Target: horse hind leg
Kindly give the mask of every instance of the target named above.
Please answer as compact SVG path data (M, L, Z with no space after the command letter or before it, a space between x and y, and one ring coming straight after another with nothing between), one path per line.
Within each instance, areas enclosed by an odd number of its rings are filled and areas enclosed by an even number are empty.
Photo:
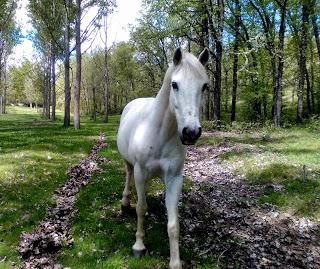
M125 162L126 166L126 178L125 187L122 196L121 205L121 209L123 212L127 212L130 211L130 200L131 190L133 178L133 166L127 162Z

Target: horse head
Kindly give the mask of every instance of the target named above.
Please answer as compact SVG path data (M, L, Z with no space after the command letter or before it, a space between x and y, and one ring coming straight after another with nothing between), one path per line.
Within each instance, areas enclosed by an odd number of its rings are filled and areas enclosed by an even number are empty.
M183 51L179 48L174 51L173 62L174 68L171 77L170 106L171 111L174 113L176 118L179 136L183 144L188 145L193 145L201 135L200 114L203 93L207 87L208 83L208 77L206 73L205 66L209 59L209 50L206 48L201 52L198 58L191 54Z

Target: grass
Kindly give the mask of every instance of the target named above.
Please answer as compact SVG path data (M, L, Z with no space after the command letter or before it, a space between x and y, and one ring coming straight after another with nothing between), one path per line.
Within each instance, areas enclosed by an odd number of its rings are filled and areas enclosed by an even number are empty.
M227 163L236 166L236 172L245 175L250 182L256 184L280 184L284 186L283 191L277 191L267 188L266 192L260 197L261 203L271 203L277 205L284 210L289 210L299 215L318 218L320 214L320 123L316 121L302 126L282 129L262 128L241 133L227 132L221 132L213 137L201 139L198 144L216 144L226 141L231 141L238 145L239 150L225 153L220 157Z
M116 148L116 132L119 116L110 116L110 123L92 122L83 118L81 130L62 128L61 116L55 123L40 118L38 114L26 108L10 107L9 114L0 116L0 268L11 268L13 263L19 265L19 258L16 249L21 231L30 231L43 218L47 205L51 203L50 197L55 189L66 180L66 170L88 153L93 144L93 139L105 131L109 147L100 153L112 162L102 166L104 172L95 174L87 186L81 190L76 204L77 210L72 229L75 244L70 248L63 249L58 257L59 263L72 268L157 268L161 269L168 267L169 249L166 228L165 206L156 198L156 193L163 188L159 180L151 184L148 199L149 211L157 213L148 215L146 222L146 244L151 254L139 261L131 257L131 247L135 238L136 221L134 217L121 217L119 213L121 194L123 189L125 172L123 164ZM282 184L285 190L278 192L268 188L260 198L261 203L273 203L286 210L294 210L298 214L316 217L320 215L320 134L318 125L307 125L302 128L274 129L265 128L240 134L232 132L217 133L214 137L201 138L198 144L216 144L226 141L237 142L240 150L222 154L223 162L237 165L237 172L246 175L249 181L255 184ZM186 265L184 268L220 268L214 256L205 260L199 260L188 246L181 244L181 256ZM183 191L187 191L192 184L187 181Z
M72 165L77 163L79 159L88 154L93 143L93 138L103 131L114 136L117 118L111 118L114 124L110 124L107 129L106 124L83 121L82 130L67 129L62 127L61 119L54 123L43 119L36 113L27 108L9 107L7 115L0 115L0 262L0 268L11 268L12 264L20 264L16 249L21 231L30 231L44 215L47 205L51 203L50 197L55 189L66 180L66 170Z
M63 249L58 257L58 262L72 268L160 268L167 268L169 256L169 246L167 237L166 226L165 208L155 195L163 187L159 180L150 185L148 204L150 209L163 217L159 218L149 215L146 222L146 244L150 251L150 255L140 260L133 259L130 251L135 239L136 221L134 217L119 217L120 200L124 184L125 173L123 164L116 148L116 133L119 117L112 116L108 124L82 119L82 126L80 130L62 128L62 116L58 114L58 120L54 122L43 119L36 113L27 108L15 107L10 107L7 115L0 115L0 268L10 268L21 263L16 249L21 231L31 231L44 216L47 206L52 203L51 196L55 189L67 179L66 172L69 167L75 164L91 150L94 138L98 136L100 132L105 132L109 147L100 154L111 160L111 164L103 165L104 172L95 174L89 184L81 190L76 205L78 211L74 220L72 231L74 239L74 245L70 248ZM187 246L181 246L181 256L189 268L192 260L195 265L193 268L216 268L215 259L199 260ZM187 182L183 190L187 190L192 183Z

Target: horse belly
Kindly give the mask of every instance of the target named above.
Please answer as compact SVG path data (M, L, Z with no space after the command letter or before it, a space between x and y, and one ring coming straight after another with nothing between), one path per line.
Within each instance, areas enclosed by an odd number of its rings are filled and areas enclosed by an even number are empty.
M140 98L142 99L137 99L129 103L125 108L121 117L120 123L118 131L117 140L118 149L123 158L130 163L134 165L139 156L144 155L144 154L148 148L147 145L143 145L142 141L146 142L145 138L147 135L147 130L145 120L147 114L148 116L148 108L154 98Z

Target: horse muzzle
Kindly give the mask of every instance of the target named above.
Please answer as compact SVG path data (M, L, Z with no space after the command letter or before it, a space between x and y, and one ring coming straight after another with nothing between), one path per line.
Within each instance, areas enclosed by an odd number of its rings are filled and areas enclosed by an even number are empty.
M187 145L194 145L198 139L201 135L202 129L201 131L201 127L198 127L194 129L186 127L184 127L182 131L182 135L180 137L182 144Z

